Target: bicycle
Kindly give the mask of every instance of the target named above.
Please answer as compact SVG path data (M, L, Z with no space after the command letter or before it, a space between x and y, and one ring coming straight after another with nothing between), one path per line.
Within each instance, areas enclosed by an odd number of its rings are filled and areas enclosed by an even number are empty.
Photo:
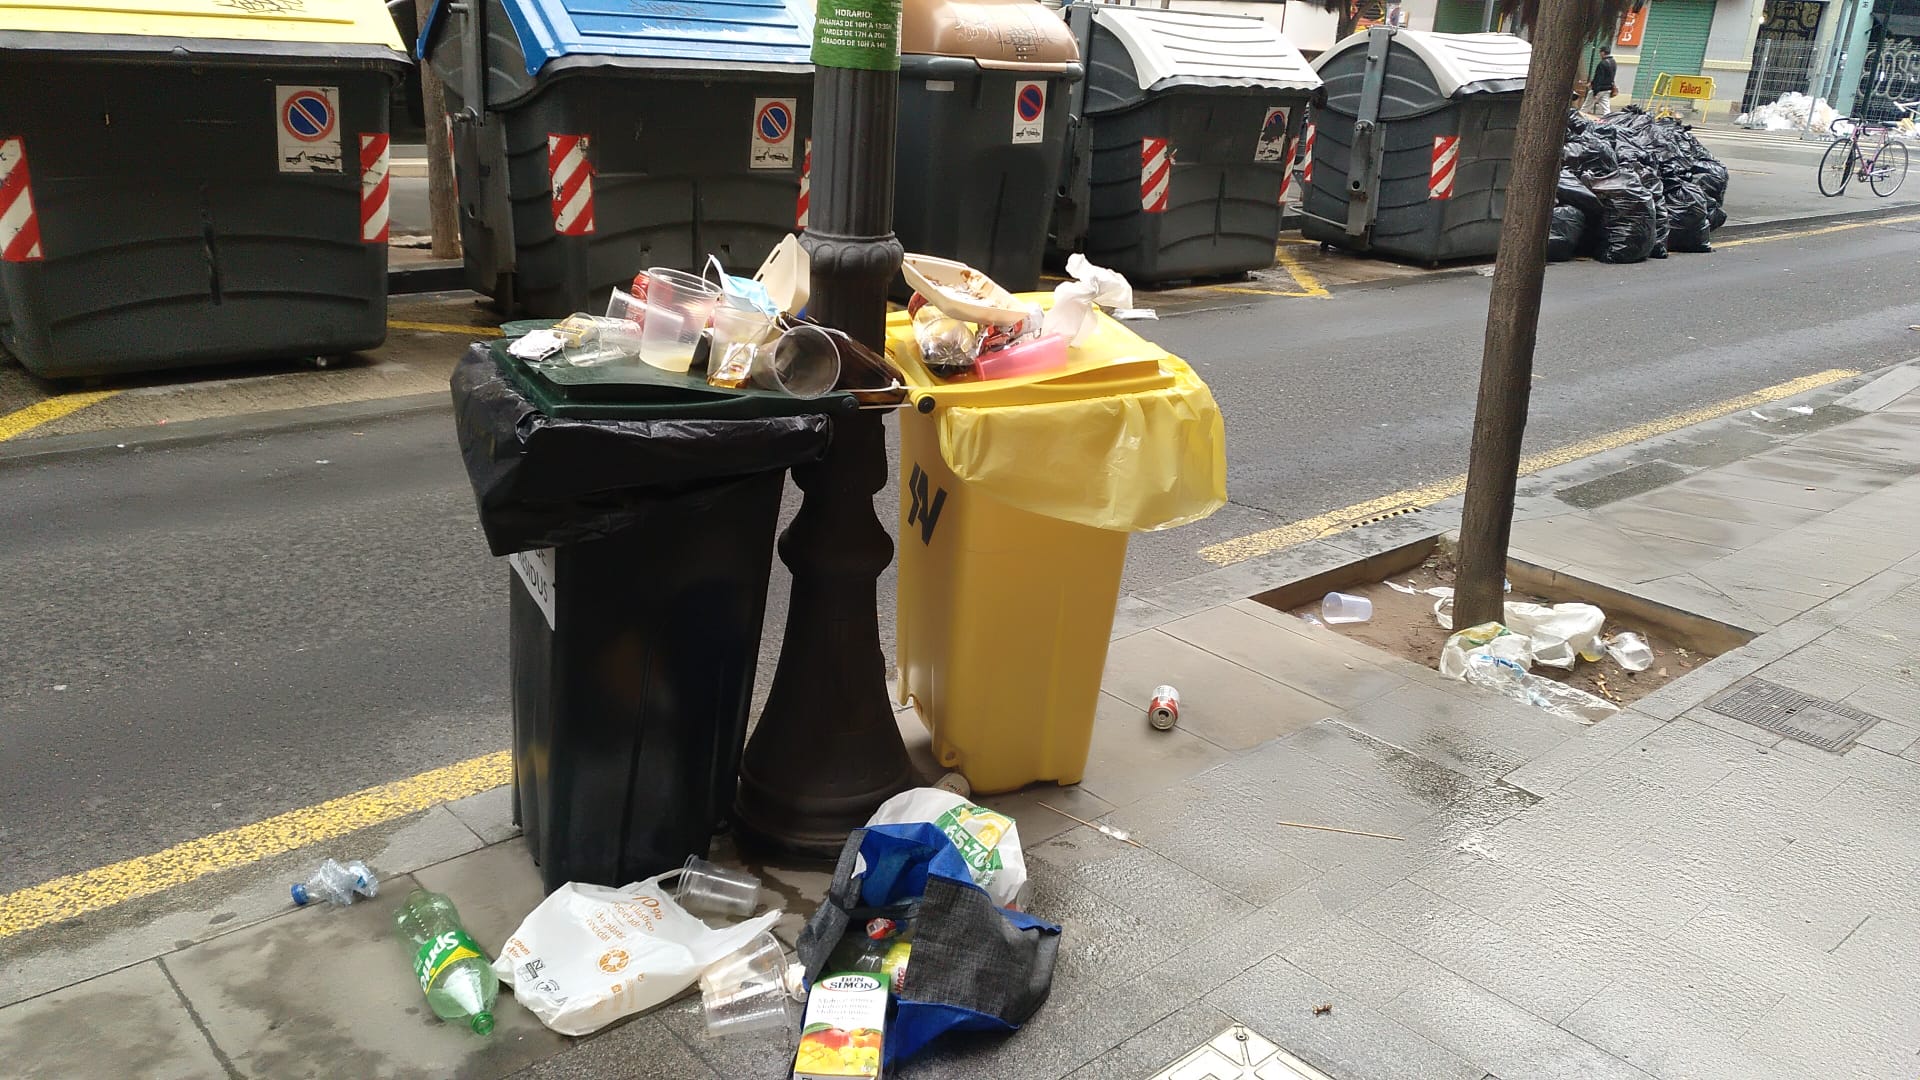
M1904 142L1894 137L1895 125L1869 122L1857 118L1850 120L1851 130L1837 137L1823 155L1818 174L1818 188L1826 197L1839 197L1855 177L1868 184L1876 195L1883 198L1892 196L1903 184L1909 168L1909 152ZM1920 115L1920 101L1903 103L1893 102L1896 107L1909 116ZM1862 135L1877 134L1880 140L1878 146L1862 147ZM1836 128L1842 121L1836 120L1832 126Z

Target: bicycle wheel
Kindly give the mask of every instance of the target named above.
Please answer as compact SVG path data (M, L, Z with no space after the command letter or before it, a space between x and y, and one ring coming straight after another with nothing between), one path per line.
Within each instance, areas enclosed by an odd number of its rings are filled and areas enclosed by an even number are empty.
M1909 164L1909 153L1904 143L1889 138L1876 155L1869 176L1870 188L1880 197L1889 197L1899 190L1907 175Z
M1852 177L1858 158L1851 139L1844 137L1835 140L1823 155L1818 174L1818 185L1821 193L1829 198L1842 195Z

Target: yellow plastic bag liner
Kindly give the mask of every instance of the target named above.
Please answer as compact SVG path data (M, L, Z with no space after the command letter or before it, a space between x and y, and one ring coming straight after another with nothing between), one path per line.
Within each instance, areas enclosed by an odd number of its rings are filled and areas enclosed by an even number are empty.
M380 45L405 53L390 13L379 0L302 0L279 3L242 3L231 0L0 0L0 31L14 31L200 39Z
M955 475L980 492L1022 510L1104 530L1135 532L1171 528L1205 518L1227 502L1223 418L1208 388L1186 363L1143 339L1104 314L1096 312L1097 328L1069 352L1068 366L1053 372L996 381L942 383L922 365L909 318L898 312L889 319L889 348L914 386L910 396L915 407L934 413L942 458ZM1051 294L1024 294L1022 301L1050 306Z

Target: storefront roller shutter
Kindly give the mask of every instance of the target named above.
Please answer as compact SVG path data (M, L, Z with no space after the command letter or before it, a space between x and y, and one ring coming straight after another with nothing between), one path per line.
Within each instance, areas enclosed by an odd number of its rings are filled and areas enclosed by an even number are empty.
M1644 100L1652 91L1656 77L1659 73L1700 75L1715 9L1715 0L1649 0L1648 18L1633 89L1633 98Z
M1439 0L1433 31L1443 33L1481 33L1485 8L1482 0Z

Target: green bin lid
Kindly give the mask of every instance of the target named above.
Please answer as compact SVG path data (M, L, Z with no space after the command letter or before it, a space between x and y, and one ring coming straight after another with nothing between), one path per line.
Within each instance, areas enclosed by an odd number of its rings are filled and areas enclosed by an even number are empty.
M852 396L842 391L811 399L757 389L730 389L711 386L699 375L668 372L641 363L600 365L588 367L531 365L507 351L511 339L501 338L488 344L493 358L508 380L542 412L550 416L574 419L647 420L696 419L744 419L842 412L856 407Z

